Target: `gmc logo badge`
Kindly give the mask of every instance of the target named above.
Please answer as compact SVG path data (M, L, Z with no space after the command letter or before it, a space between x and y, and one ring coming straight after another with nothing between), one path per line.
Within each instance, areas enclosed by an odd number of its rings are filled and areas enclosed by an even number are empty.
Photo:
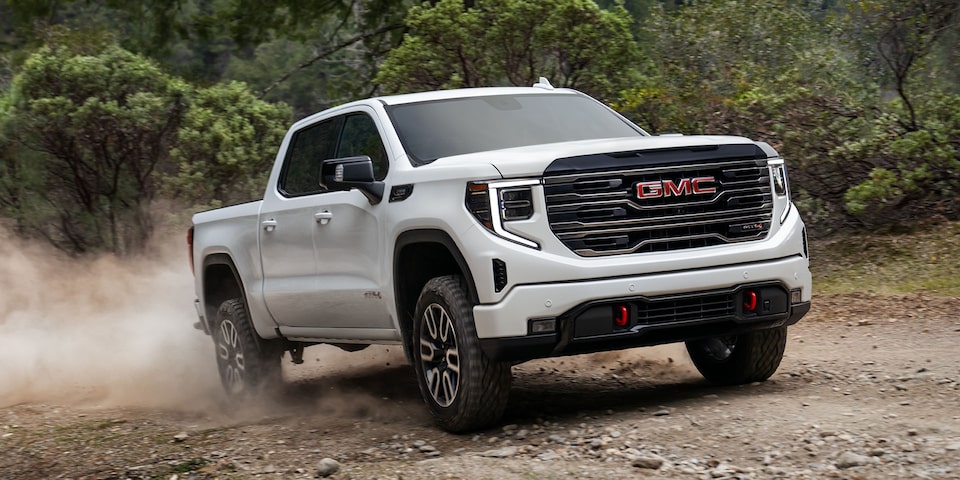
M669 180L640 182L636 184L636 194L638 199L646 199L676 196L707 194L716 193L715 182L715 177L698 177L694 178L683 178L676 181Z

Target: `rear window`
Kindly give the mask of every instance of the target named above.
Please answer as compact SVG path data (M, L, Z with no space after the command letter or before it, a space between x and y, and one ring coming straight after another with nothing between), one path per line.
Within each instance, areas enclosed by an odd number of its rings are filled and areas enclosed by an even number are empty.
M388 108L388 113L404 148L414 164L425 164L442 157L533 145L581 140L641 136L643 132L596 101L583 95L567 94L526 94L460 98L398 105Z

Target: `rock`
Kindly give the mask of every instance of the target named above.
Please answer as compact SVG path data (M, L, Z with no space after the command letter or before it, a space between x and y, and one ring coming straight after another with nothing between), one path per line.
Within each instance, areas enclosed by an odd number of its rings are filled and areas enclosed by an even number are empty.
M847 452L842 453L834 463L835 466L839 469L845 469L865 465L871 462L870 458L866 456L847 451Z
M185 432L181 432L177 434L173 437L173 438L175 442L182 442L189 438L189 435Z
M653 416L665 416L670 415L670 411L665 409L661 410L659 410L652 413Z
M639 468L655 470L659 469L663 466L664 462L664 458L654 455L646 455L635 458L632 462L632 466Z
M509 446L498 449L490 450L480 453L479 455L484 457L495 458L504 458L511 457L515 456L518 452L519 448L516 446Z
M868 453L869 456L874 457L880 457L884 456L887 452L883 449L879 448L872 448Z
M340 463L333 459L329 458L323 458L319 463L317 470L317 476L325 478L331 476L339 471L341 466Z
M536 458L541 461L552 461L561 457L553 450L549 450L549 451L539 454Z
M960 442L955 442L945 447L947 451L956 451L960 450Z

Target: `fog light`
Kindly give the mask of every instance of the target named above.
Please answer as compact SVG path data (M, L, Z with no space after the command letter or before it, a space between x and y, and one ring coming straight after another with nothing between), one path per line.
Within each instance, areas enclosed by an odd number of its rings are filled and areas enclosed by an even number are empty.
M801 292L802 294L802 289L794 289L790 291L790 300L791 304L797 304L801 302L802 297Z
M530 323L530 333L535 334L550 333L556 331L556 319L550 318L552 319L544 319L532 320Z

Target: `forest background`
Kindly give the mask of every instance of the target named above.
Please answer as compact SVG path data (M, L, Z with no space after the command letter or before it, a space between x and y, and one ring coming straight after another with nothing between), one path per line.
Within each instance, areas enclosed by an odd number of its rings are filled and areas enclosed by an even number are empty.
M959 219L960 191L960 3L955 0L443 0L419 3L408 0L1 0L0 5L0 226L24 237L41 239L68 253L109 252L125 256L143 250L155 229L186 224L193 211L260 198L282 136L292 121L335 105L368 96L445 88L531 84L544 75L556 86L575 88L599 98L652 133L736 134L771 143L788 161L793 198L816 236L867 230L892 230Z

